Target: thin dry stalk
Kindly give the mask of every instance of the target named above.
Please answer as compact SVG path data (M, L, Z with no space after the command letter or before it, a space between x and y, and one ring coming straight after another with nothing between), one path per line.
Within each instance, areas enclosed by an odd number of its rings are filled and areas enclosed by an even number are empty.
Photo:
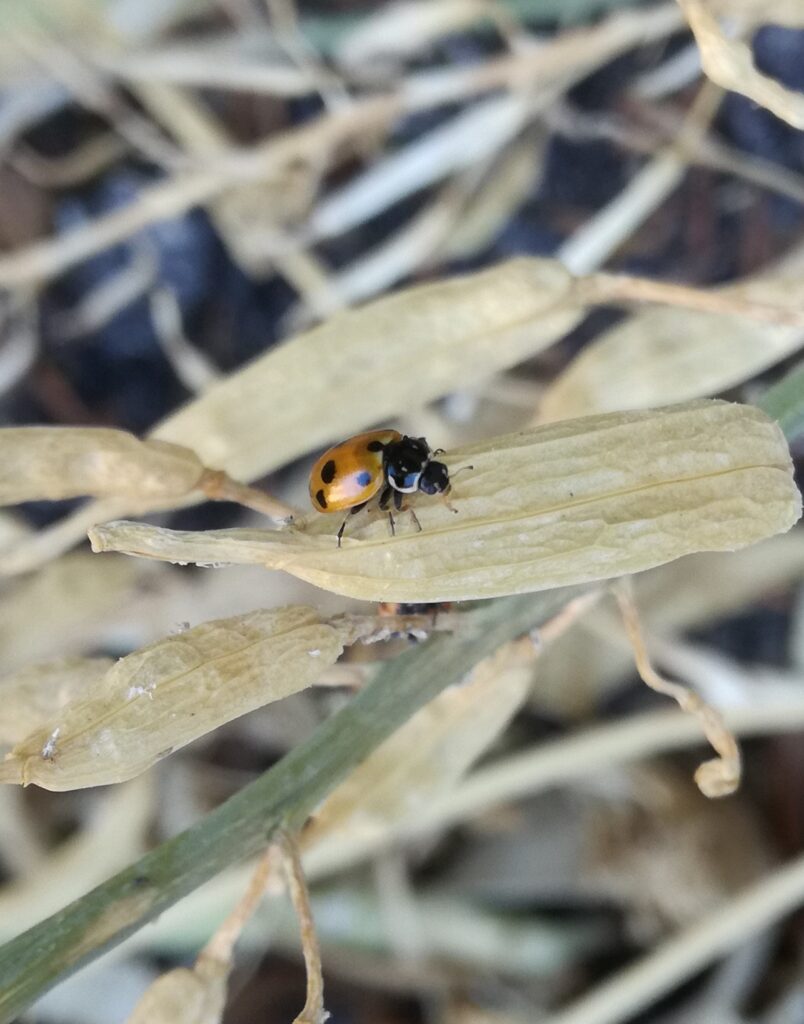
M198 488L209 500L234 502L262 513L278 523L286 524L292 521L297 514L297 510L266 493L260 490L238 482L232 479L223 471L206 469L198 483Z
M290 897L299 922L303 954L305 963L307 983L306 1001L301 1013L295 1018L293 1024L324 1024L329 1014L324 1010L323 995L323 981L320 951L311 908L309 894L296 841L285 833L281 838L279 846L282 852Z
M726 796L734 792L739 785L741 774L741 760L740 749L734 736L728 728L720 714L699 696L684 686L666 679L657 672L652 665L644 641L638 612L633 596L632 582L628 579L619 581L612 588L620 610L626 631L633 650L635 663L641 678L650 688L674 699L683 710L695 716L701 724L704 733L719 756L700 765L695 774L695 779L702 793L711 798Z
M230 964L235 946L244 928L255 912L264 895L267 886L275 869L275 847L271 846L263 855L257 864L246 891L239 902L223 922L201 951L197 959L196 968L201 974L209 965Z
M181 309L175 293L169 287L156 287L151 290L149 298L151 317L156 335L164 353L178 378L187 389L196 395L202 393L218 379L221 375L206 354L192 344L185 335L183 327Z
M729 316L741 316L759 321L782 326L804 326L804 303L792 308L756 301L730 291L718 291L694 288L685 285L615 274L600 272L579 281L585 300L591 303L631 305L643 303L674 307Z

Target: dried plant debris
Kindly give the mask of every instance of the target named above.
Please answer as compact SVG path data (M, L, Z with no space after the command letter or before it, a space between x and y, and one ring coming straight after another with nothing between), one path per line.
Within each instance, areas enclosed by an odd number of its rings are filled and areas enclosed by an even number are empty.
M630 579L623 579L614 584L614 591L633 652L635 664L643 682L652 689L674 699L683 710L697 718L705 735L718 756L700 764L695 773L695 780L702 793L708 797L715 798L731 795L739 786L742 770L741 752L733 733L728 729L721 715L698 694L684 686L661 676L652 665L644 641L639 614L633 599L633 591Z
M785 592L804 575L804 532L797 529L736 553L701 554L663 566L634 578L638 606L653 635L672 636L693 628L703 629L775 594ZM539 665L539 686L532 698L548 714L571 719L587 716L608 693L626 678L632 664L632 653L616 613L609 606L593 608L576 627L547 650Z
M740 38L729 38L715 15L747 15L752 23L776 21L794 26L804 25L800 4L794 1L763 3L758 0L744 0L736 5L720 0L717 4L710 0L678 0L696 38L704 70L711 80L724 88L739 92L798 129L804 129L804 96L759 71L756 66L749 45Z
M738 292L732 295L613 275L574 278L556 259L518 258L486 270L445 281L412 286L356 309L339 313L320 326L299 335L210 387L204 394L163 421L152 433L152 438L192 449L205 466L215 467L240 480L251 480L329 442L422 407L428 401L473 385L544 350L572 329L594 303L618 304L647 301L677 307L744 316L791 329L804 325L804 308ZM88 505L25 543L0 553L0 572L17 573L30 570L78 540L95 523L144 510L143 503L123 496ZM272 501L263 511L280 518L289 512Z
M17 743L39 728L72 702L92 697L113 664L112 659L74 657L61 659L23 669L9 677L0 680L0 745Z
M30 500L47 499L53 500L87 495L124 497L137 504L149 505L182 497L197 486L205 470L196 454L188 448L157 441L142 441L123 431L101 428L22 427L0 429L0 503L10 505Z
M330 862L340 846L349 846L362 835L385 831L388 823L415 813L417 807L428 803L433 794L448 791L484 752L491 746L524 701L530 688L537 651L530 639L506 645L493 656L480 664L464 684L446 689L375 750L324 803L303 835L305 862Z
M116 662L95 685L91 694L76 698L18 743L0 766L0 782L34 784L53 790L68 790L123 781L142 772L174 750L242 714L307 687L327 667L335 662L355 631L345 620L338 624L323 623L312 609L299 606L259 612L208 622L144 648ZM36 672L26 674L27 694L36 686ZM49 685L49 671L42 670L41 685Z
M222 472L207 469L190 448L157 440L140 440L126 431L102 428L33 426L0 429L0 504L10 505L33 500L53 500L83 496L121 498L132 506L150 510L164 506L173 507L196 489L213 500L239 501L277 518L286 518L290 510L257 491L239 484Z
M319 445L354 433L364 426L402 414L448 392L479 381L540 351L574 326L584 314L571 276L553 260L520 259L459 278L407 288L357 309L338 313L325 323L299 336L210 388L208 392L173 415L154 432L156 438L193 447L207 464L224 467L233 476L246 480L284 464Z
M562 422L490 440L443 456L456 480L451 498L458 514L431 498L414 504L422 529L401 522L392 537L384 514L356 516L340 549L335 542L341 516L310 516L293 529L279 532L233 530L201 533L183 533L130 523L112 523L90 531L93 548L181 562L209 563L256 563L283 570L333 592L367 600L429 601L462 600L531 591L629 574L699 551L735 550L789 529L800 516L800 497L793 481L789 451L780 430L762 412L748 406L705 400L647 412L616 413ZM457 474L467 464L474 469Z
M199 955L192 969L180 968L171 971L160 977L144 994L128 1019L127 1024L220 1024L224 1013L229 975L232 969L235 943L259 904L274 867L274 850L270 849L258 863L244 896L215 933Z
M644 408L721 393L742 383L800 349L804 342L804 327L761 323L742 316L665 308L653 308L638 312L596 338L550 383L539 406L538 420L544 422L597 412ZM804 252L800 249L780 267L764 275L720 289L722 295L765 302L783 308L801 308L801 299L798 285Z

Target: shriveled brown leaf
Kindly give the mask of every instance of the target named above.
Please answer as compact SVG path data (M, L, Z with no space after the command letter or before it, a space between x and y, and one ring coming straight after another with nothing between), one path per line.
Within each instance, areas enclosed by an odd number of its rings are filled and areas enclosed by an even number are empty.
M769 110L779 118L800 129L804 128L804 95L784 86L778 81L760 72L755 65L752 52L748 44L739 38L729 38L724 32L715 15L715 7L711 0L678 0L695 37L700 51L704 71L711 80L724 88L738 92ZM773 3L763 5L763 13L759 14L759 3L747 3L743 0L742 9L754 16L759 15L763 21L776 21ZM799 8L791 2L780 6L781 18L795 25L802 24L803 19ZM725 15L734 13L721 4L717 6Z
M67 790L117 782L137 776L163 757L222 724L256 708L303 689L336 660L352 634L350 625L323 623L314 610L299 605L208 622L120 659L98 682L92 695L72 702L17 744L0 767L0 782L34 784L53 790Z
M603 415L562 422L498 438L443 456L455 478L453 497L457 515L436 500L415 501L422 531L400 518L395 537L390 535L385 517L374 515L370 523L352 522L341 549L334 543L341 516L311 516L295 529L279 532L233 530L201 533L179 533L131 523L108 524L90 531L95 551L111 550L181 562L254 562L281 569L333 592L368 600L431 601L470 599L539 590L633 573L697 551L735 550L790 528L799 516L801 506L786 442L778 427L754 407L714 401L700 401L657 410ZM471 463L473 469L457 475L456 470Z

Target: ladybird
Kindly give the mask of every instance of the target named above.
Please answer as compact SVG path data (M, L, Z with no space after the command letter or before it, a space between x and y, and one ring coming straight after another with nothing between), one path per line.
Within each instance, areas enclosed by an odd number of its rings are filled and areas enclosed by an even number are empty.
M378 613L381 618L404 620L412 618L430 617L431 629L435 628L439 614L452 611L455 606L453 602L419 603L403 602L379 602L378 607ZM392 638L406 638L415 642L426 637L427 633L419 628L407 629L390 633Z
M402 511L405 495L419 491L431 495L448 493L450 486L449 474L446 465L433 459L441 450L433 452L424 438L413 438L389 429L359 434L331 448L320 457L311 470L309 489L313 507L320 512L329 513L348 510L353 514L361 510L379 492L379 508L389 511L390 531L395 532L393 515L388 507L392 500L397 511ZM337 536L339 547L347 519L343 521ZM412 509L413 521L421 528Z

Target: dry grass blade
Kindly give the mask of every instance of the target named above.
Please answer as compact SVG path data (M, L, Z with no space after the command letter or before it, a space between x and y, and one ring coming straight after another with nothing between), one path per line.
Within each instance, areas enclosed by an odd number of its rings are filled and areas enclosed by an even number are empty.
M358 72L362 66L378 61L387 65L389 58L404 60L431 46L440 39L484 19L491 19L501 14L501 8L487 0L443 0L434 4L420 0L407 0L382 7L347 34L337 47L337 60L343 66Z
M734 550L789 529L800 515L800 495L794 483L788 447L778 427L753 407L706 400L647 412L618 413L567 421L494 439L444 456L452 472L471 463L473 470L456 477L454 490L455 516L442 503L423 499L415 504L422 532L401 520L393 537L384 516L351 526L340 549L334 541L341 517L312 515L291 530L181 533L128 523L109 524L90 531L94 551L114 550L173 561L202 563L235 562L261 564L286 571L333 592L367 600L432 601L469 599L532 591L633 573L697 551Z
M289 166L332 164L333 156L347 151L349 143L377 130L385 130L399 115L469 98L498 89L516 89L556 82L567 86L611 58L635 46L665 37L677 29L682 17L673 4L662 4L642 11L624 12L588 29L560 35L553 44L468 69L410 77L400 91L355 101L290 131L274 136L252 149L224 155L212 166L204 166L175 176L144 191L136 202L61 236L36 243L0 259L0 284L9 288L30 286L59 275L70 267L126 239L148 225L175 216L196 205L208 203L238 185L258 181L283 181Z
M697 974L705 967L800 907L804 896L804 856L799 856L741 893L698 923L674 936L656 949L614 975L562 1010L551 1016L551 1024L618 1024L637 1015L676 986Z
M694 34L700 50L704 71L710 79L724 88L738 92L771 111L779 118L800 129L804 129L804 96L783 86L780 82L760 72L755 65L750 47L740 39L730 39L723 32L712 9L713 5L705 0L678 0ZM763 5L762 19L773 18L775 5ZM801 12L791 7L791 22L798 25L801 21ZM759 4L753 3L746 5L753 15L759 13Z
M98 681L92 695L73 701L17 744L0 767L0 782L34 784L53 790L66 790L119 782L138 775L164 756L233 718L307 687L327 667L335 662L355 631L348 623L326 624L312 609L294 606L212 621L161 641L121 659Z

